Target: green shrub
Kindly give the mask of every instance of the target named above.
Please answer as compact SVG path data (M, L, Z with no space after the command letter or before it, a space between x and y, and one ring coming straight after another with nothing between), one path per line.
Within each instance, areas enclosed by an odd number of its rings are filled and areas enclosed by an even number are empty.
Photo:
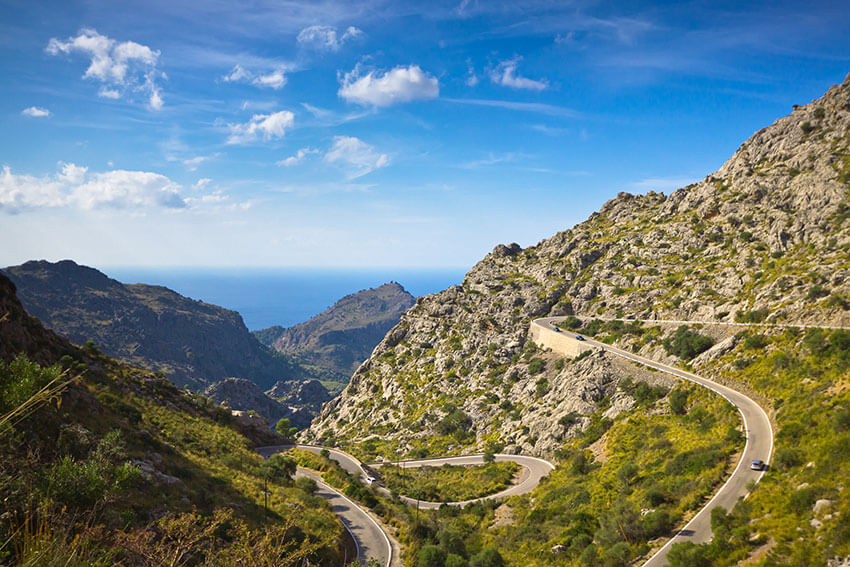
M670 531L672 523L668 511L664 509L659 509L648 513L641 519L642 529L648 538L655 538L666 534Z
M780 449L777 450L774 457L774 464L777 468L784 469L788 469L800 466L804 464L805 458L803 453L798 449L789 447Z
M55 501L68 507L77 509L90 508L99 502L103 500L109 487L106 476L106 470L102 465L87 461L79 462L70 457L65 457L56 463L50 472L47 491Z
M684 360L688 360L703 352L712 346L715 342L710 337L704 336L688 329L687 325L681 325L674 334L663 341L663 345L667 353L678 357Z
M710 567L712 563L709 545L698 545L691 542L675 543L671 548L667 557L669 567Z
M631 553L628 545L624 542L620 542L606 549L603 556L603 563L604 567L624 567L629 564L631 557Z
M534 375L542 372L545 368L545 361L538 357L534 357L529 363L528 367L528 371L530 375Z
M538 399L543 397L549 390L549 385L548 381L545 377L538 380L535 385L535 394Z
M669 399L670 410L675 414L682 415L686 413L686 406L688 398L688 393L680 388L676 388L670 392Z
M439 531L437 538L442 548L446 553L464 557L466 556L466 550L463 538L463 536L458 529L452 526L448 526Z
M810 287L805 298L809 301L813 301L826 296L830 295L830 291L826 289L820 285L814 285Z
M443 435L450 435L460 431L464 431L472 425L472 421L461 409L451 406L447 414L436 424L436 430Z
M735 321L741 323L760 323L764 321L770 313L769 308L765 308L747 312L745 311L738 311L735 315Z
M814 130L816 128L809 122L807 121L802 123L800 127L804 134L808 134Z
M472 557L469 563L469 567L504 567L504 561L498 550L494 547L485 547L482 551Z
M757 334L753 334L747 336L743 343L745 348L754 350L764 348L768 343L767 339L763 335Z
M446 552L442 548L436 545L430 544L422 547L418 554L418 559L417 563L418 567L444 567L446 559Z

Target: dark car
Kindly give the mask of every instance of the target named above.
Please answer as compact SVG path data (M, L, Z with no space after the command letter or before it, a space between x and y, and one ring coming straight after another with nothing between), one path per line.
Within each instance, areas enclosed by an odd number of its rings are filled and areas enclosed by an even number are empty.
M556 332L560 332L560 328L557 327L553 325L552 328L552 330Z
M754 470L761 471L765 469L766 464L762 460L758 459L752 461L751 465L751 469Z
M585 340L583 336L579 335L576 335L575 339L579 341L583 341Z

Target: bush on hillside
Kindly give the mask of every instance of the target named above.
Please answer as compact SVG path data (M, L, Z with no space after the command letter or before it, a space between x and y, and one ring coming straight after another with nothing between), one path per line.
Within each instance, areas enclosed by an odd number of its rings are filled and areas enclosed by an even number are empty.
M678 357L684 360L688 360L710 348L714 343L713 339L690 330L686 325L682 325L677 329L675 333L663 341L663 345L667 353Z

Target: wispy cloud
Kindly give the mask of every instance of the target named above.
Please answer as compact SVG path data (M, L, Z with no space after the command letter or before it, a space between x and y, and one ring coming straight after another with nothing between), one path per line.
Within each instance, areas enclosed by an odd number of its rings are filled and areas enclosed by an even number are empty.
M286 73L291 69L291 66L284 64L279 64L270 70L262 71L255 71L249 70L241 64L237 63L228 74L221 78L226 82L234 82L249 83L259 87L271 88L277 90L286 85L287 81Z
M277 162L275 164L279 166L290 167L296 165L303 161L307 156L311 155L320 154L319 150L311 148L302 148L297 151L295 155L286 158Z
M338 165L347 172L348 179L353 179L364 176L372 171L385 167L389 164L389 155L379 152L371 145L355 137L341 136L335 136L332 148L323 156L326 162Z
M463 169L476 169L505 163L514 162L524 157L529 157L522 154L511 152L501 154L497 154L490 152L487 157L462 163L458 166Z
M23 116L38 118L39 117L47 117L51 115L51 113L48 109L40 107L32 106L20 111Z
M372 71L363 76L361 66L357 65L351 72L345 74L341 81L341 86L337 94L348 101L360 104L381 107L418 100L432 99L439 96L439 84L437 79L423 70L417 65L411 65L407 67L399 66L382 74Z
M294 113L285 110L270 114L255 114L247 123L228 124L230 135L227 140L227 144L242 144L255 141L260 138L264 140L278 139L284 136L287 129L293 128L294 123Z
M351 25L339 36L336 28L332 26L327 26L313 25L305 28L300 31L297 37L297 43L300 45L323 51L338 51L342 46L346 42L359 37L363 35L363 31Z
M548 83L545 79L539 80L530 79L519 75L517 69L522 57L517 56L512 59L503 61L492 70L489 75L492 83L516 89L536 90L539 91L544 90L548 87Z
M548 124L533 124L529 126L531 129L549 136L561 136L570 133L570 130L566 128L547 125Z
M90 63L83 77L98 81L103 84L98 93L101 97L115 99L121 98L129 93L142 92L147 98L148 107L154 110L162 109L163 101L157 81L166 78L165 74L157 70L157 62L160 52L138 43L130 41L120 42L100 34L95 29L83 28L77 37L71 37L64 41L54 38L50 39L45 51L51 55L69 54L79 52L90 58Z
M444 100L452 103L491 107L528 112L536 113L553 116L572 118L580 117L581 113L573 109L542 103L532 103L512 101L487 99L468 99L446 98Z

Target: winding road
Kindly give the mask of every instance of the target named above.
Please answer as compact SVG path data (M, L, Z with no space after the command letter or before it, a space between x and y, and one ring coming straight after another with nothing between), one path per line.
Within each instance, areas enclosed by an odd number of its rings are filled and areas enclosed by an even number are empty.
M720 395L737 408L742 417L746 436L746 443L733 473L702 509L661 548L644 563L644 567L660 567L667 564L667 555L672 544L688 541L699 544L709 541L712 535L710 517L713 509L719 506L731 511L738 499L748 495L750 482L758 482L766 472L751 470L750 464L755 458L769 463L773 450L773 432L769 416L756 402L741 392L686 371L639 356L619 348L585 337L579 341L575 332L563 330L555 331L552 327L566 317L552 317L534 320L531 325L558 336L560 341L564 336L589 347L598 348L620 357L698 384Z
M358 557L361 561L376 560L385 567L390 567L393 559L393 546L388 535L369 513L338 491L324 483L317 475L300 468L296 476L311 476L319 486L317 494L328 499L334 511L354 540L357 547ZM515 462L523 468L519 482L500 492L477 499L460 502L449 502L444 504L460 506L487 500L496 500L530 492L536 488L540 481L554 469L554 465L545 460L529 456L497 454L494 459L498 462ZM357 458L343 451L312 445L289 444L261 447L256 450L265 458L277 453L296 448L319 454L324 450L328 452L328 458L335 460L349 474L363 481L369 476L367 468L377 469L384 465L393 464L397 461L380 463L364 466ZM400 461L405 468L412 468L450 464L466 466L484 464L483 454L465 456L445 457L406 461ZM410 505L417 505L423 509L437 509L444 503L421 501L401 496L402 501ZM377 490L388 497L390 492L383 486L376 486Z
M535 489L543 477L547 476L554 468L553 463L534 457L518 455L495 454L495 462L513 462L519 464L523 469L518 483L500 492L480 498L456 502L445 502L451 506L463 506L488 500L496 500L528 493ZM447 464L465 466L479 465L484 464L483 454L474 455L436 458L378 463L367 465L374 470L382 466L395 464L404 468L437 467ZM409 505L425 509L437 509L444 503L420 500L400 495L401 500ZM389 490L381 486L377 489L385 495L390 495Z
M577 338L576 332L554 329L566 317L549 317L531 321L532 335L537 339L552 339L548 346L554 351L571 356L583 350L596 348L625 359L700 385L720 395L739 411L744 425L746 442L734 472L696 515L645 562L642 567L662 567L667 564L667 554L673 544L688 541L699 544L711 540L711 511L718 506L730 511L739 499L748 496L752 483L757 483L767 471L752 470L749 465L755 459L769 463L773 452L774 437L771 422L764 409L748 396L731 388L684 370L649 359L587 337ZM393 562L393 546L388 536L373 517L359 506L308 471L299 468L299 475L312 476L319 485L318 494L328 499L337 515L356 543L359 558L363 561L373 559L387 567ZM465 466L483 464L483 455L475 455L377 463L364 465L352 455L336 449L310 445L280 445L259 448L258 452L266 458L275 453L294 448L303 449L319 454L324 450L351 475L365 481L370 471L392 463L409 468L450 464ZM545 460L527 456L498 454L494 457L497 462L512 461L524 467L518 483L498 493L481 498L460 502L429 502L401 496L404 502L425 509L435 509L444 504L458 506L528 493L538 486L540 480L554 470L554 466ZM716 324L702 321L668 321L629 319L616 319L627 322L695 324ZM793 325L718 323L732 326L789 326ZM389 496L389 492L384 486L376 486L379 492Z

